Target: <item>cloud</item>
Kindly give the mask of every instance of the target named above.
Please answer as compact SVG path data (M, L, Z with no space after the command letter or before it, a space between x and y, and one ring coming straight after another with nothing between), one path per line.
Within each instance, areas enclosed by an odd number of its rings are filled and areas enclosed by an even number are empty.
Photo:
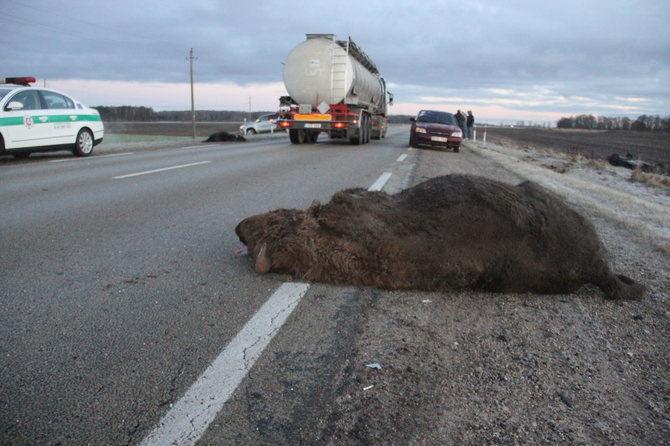
M234 98L239 92L269 94L281 80L281 64L290 50L304 39L304 33L333 33L342 39L350 35L375 62L393 89L398 103L420 104L423 98L432 98L428 104L453 104L455 98L465 106L502 107L510 113L597 113L668 114L670 61L670 9L663 2L612 0L545 2L522 0L512 2L482 1L438 1L397 4L371 0L366 2L342 0L335 5L298 0L289 3L271 0L255 4L216 1L162 2L157 0L96 2L94 7L83 0L37 0L30 2L7 0L3 7L2 55L4 75L30 75L51 80L72 79L137 83L146 86L149 99L155 85L174 85L188 83L188 50L195 49L195 76L197 84L227 86ZM131 99L141 96L136 87L127 89ZM91 103L101 103L106 97L104 90ZM246 108L244 101L229 101L241 108ZM170 105L164 102L145 105Z

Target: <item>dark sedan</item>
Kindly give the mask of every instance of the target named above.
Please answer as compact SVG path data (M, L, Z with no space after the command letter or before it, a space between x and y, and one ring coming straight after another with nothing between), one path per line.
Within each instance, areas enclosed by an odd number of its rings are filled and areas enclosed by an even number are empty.
M427 110L423 110L418 113L417 118L411 118L412 123L409 143L410 147L429 146L450 149L457 153L463 138L463 134L453 114L447 112Z

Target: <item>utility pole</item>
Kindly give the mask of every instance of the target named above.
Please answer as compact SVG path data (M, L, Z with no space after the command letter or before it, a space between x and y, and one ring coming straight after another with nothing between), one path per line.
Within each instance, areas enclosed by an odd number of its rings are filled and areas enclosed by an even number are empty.
M194 140L196 137L196 120L195 116L194 93L193 69L193 60L198 58L194 58L193 54L193 50L191 47L188 58L190 65L190 83L191 101L192 123L192 136Z

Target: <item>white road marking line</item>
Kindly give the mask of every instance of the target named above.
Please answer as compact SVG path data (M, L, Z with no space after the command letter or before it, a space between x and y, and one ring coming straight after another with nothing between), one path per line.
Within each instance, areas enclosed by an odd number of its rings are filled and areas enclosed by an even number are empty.
M386 172L382 174L368 190L369 191L381 191L384 186L389 179L392 175L391 173L387 172Z
M160 421L155 429L145 437L139 446L194 446L255 363L271 340L311 286L309 283L283 283L242 329L198 379L172 407ZM386 172L367 190L372 191L381 190L392 174Z
M122 179L132 177L149 174L160 172L189 167L206 164L213 162L211 161L204 161L198 162L193 163L174 166L135 173L117 176L113 177L113 179Z
M51 160L48 162L54 163L72 161L96 159L112 157L124 156L134 154L134 152L126 152L124 153L120 153L103 155L99 155L92 157L76 157L63 159Z
M396 161L397 162L402 162L406 159L408 155L407 154L404 154L400 155Z
M278 331L310 287L309 283L284 283L256 313L222 352L161 420L158 425L142 442L139 446L157 446L170 445L179 446L194 445L202 435L254 364L272 338Z
M198 145L200 146L194 146L180 147L181 150L196 149L202 148L205 147L211 147L211 145L207 146L203 145Z

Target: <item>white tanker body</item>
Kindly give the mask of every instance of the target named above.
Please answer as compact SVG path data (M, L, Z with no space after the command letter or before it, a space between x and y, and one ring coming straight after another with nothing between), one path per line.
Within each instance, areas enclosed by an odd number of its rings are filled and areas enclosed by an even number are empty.
M365 144L371 139L380 139L385 136L387 127L386 108L387 93L385 83L375 65L353 41L337 41L332 34L307 34L307 39L292 50L285 60L283 76L285 86L290 96L280 98L281 104L279 126L288 129L292 143L313 143L321 132L327 132L331 138L348 138L352 144ZM391 104L393 96L389 94Z

